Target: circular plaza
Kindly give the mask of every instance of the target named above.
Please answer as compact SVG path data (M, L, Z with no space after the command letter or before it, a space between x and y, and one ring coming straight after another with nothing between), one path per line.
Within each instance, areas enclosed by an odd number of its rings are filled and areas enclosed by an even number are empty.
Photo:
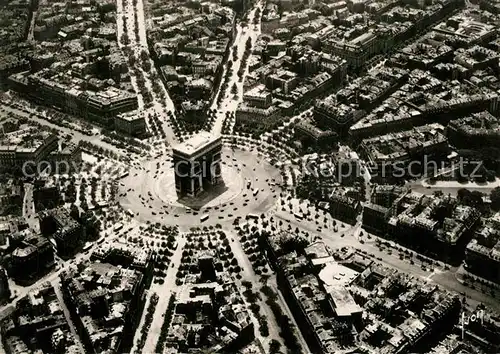
M264 157L259 157L255 153L237 148L231 148L224 146L221 152L221 172L222 182L215 188L205 191L194 197L185 197L179 198L175 186L174 163L169 155L146 161L138 167L131 167L128 176L119 181L119 202L126 209L131 211L138 220L143 221L159 222L165 224L174 224L185 227L220 224L231 222L238 217L245 217L249 214L260 214L271 208L278 197L280 192L278 185L281 181L281 176L279 170L268 163Z

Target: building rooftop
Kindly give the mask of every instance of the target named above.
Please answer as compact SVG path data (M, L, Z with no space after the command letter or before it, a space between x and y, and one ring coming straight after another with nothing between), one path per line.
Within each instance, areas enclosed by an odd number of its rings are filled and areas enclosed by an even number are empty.
M408 159L410 155L418 151L427 151L434 146L439 146L447 140L443 133L445 129L441 124L434 123L426 125L407 131L392 133L362 140L362 145L365 152L371 162L375 162L383 160Z
M216 136L208 132L203 131L193 136L187 140L173 147L174 152L180 153L186 155L192 155L201 150L205 148L211 144L216 142L216 141L220 140L220 136Z
M327 291L332 300L335 305L335 313L339 316L350 316L357 313L362 313L363 309L356 303L352 296L349 292L348 289L343 286L337 285L338 286L329 287Z
M147 265L151 257L152 251L148 248L139 248L127 243L117 242L111 243L106 243L102 245L92 253L92 256L99 259L106 260L111 256L118 254L124 257L127 257L130 261L130 265L134 266L143 267Z
M340 286L344 286L348 285L357 277L359 273L354 270L343 265L335 262L330 262L319 272L318 276L323 283L327 292L329 292L331 288L334 288Z
M51 139L55 139L55 136L49 132L45 131L40 131L35 128L31 127L20 128L19 130L4 134L0 140L0 148L5 151L8 150L19 152L29 152L34 151L51 141Z

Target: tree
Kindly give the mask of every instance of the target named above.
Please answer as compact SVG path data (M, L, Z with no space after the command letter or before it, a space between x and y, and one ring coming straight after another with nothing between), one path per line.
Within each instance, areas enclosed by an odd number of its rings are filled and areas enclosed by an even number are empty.
M125 32L121 37L121 43L124 45L128 45L130 42L128 35Z
M457 198L460 203L473 207L481 207L483 204L482 196L483 197L482 193L477 191L472 191L472 192L464 188L462 188L457 191ZM500 191L499 193L499 198L500 196Z
M270 353L279 353L281 348L281 345L277 340L273 339L270 342L269 347Z
M143 49L140 54L141 61L149 61L149 56L147 51Z
M500 208L500 187L495 187L490 193L491 207L495 210L499 210Z
M145 72L149 72L151 69L151 64L149 60L147 60L142 62L142 67Z
M434 191L433 194L434 196L439 197L441 197L445 194L440 190L436 191Z
M70 211L70 215L73 219L78 220L80 219L80 215L78 207L75 204L71 204Z
M464 188L462 188L457 191L457 198L460 202L461 201L467 197L470 193L470 191ZM493 191L492 192L493 194ZM500 197L500 194L499 195Z

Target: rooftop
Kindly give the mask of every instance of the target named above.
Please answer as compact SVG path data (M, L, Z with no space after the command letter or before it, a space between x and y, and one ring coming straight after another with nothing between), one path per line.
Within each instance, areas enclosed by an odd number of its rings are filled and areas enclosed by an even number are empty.
M323 281L325 288L328 293L332 289L340 286L344 286L348 285L356 278L359 273L341 264L334 262L330 262L322 269L318 275L321 280Z
M220 139L220 137L212 134L208 132L203 131L193 136L187 140L173 147L174 152L177 152L186 155L192 155L201 150Z

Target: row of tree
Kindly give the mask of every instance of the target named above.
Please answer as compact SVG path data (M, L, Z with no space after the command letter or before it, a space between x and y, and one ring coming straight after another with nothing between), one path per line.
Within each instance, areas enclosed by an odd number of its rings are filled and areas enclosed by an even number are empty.
M147 309L147 314L146 312L144 323L140 333L140 337L136 347L136 350L134 354L141 354L145 345L148 333L152 323L154 314L159 298L159 297L155 292L151 297L149 305Z
M161 327L161 331L155 348L155 353L163 353L163 351L167 337L170 325L175 309L175 292L170 297L168 306L163 317L164 321Z

